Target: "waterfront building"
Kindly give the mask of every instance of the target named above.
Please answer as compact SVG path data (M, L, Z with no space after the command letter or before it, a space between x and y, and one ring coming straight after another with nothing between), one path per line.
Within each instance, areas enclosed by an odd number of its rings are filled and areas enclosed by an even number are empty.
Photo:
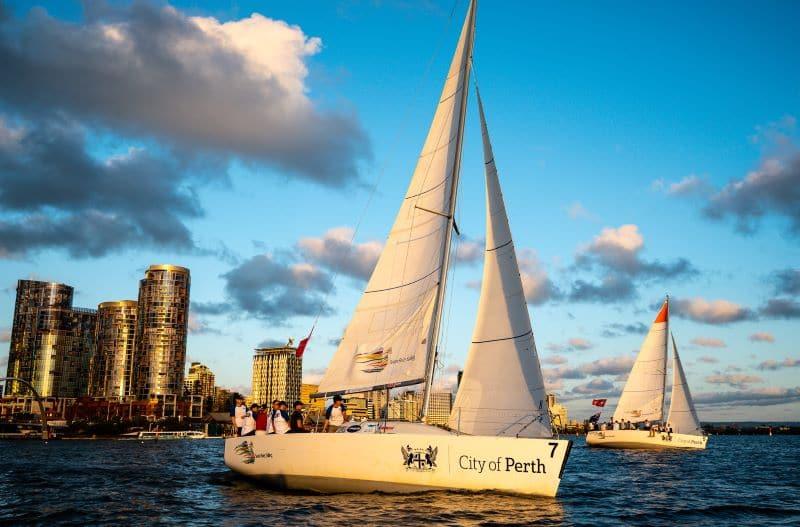
M302 383L300 389L300 396L299 400L303 403L307 412L316 413L325 411L325 398L312 398L311 395L318 392L319 385L316 384Z
M212 411L217 412L228 412L233 403L232 399L233 393L231 390L216 386L215 389L214 401L212 407Z
M389 413L388 418L394 420L417 421L422 405L422 394L412 391L407 391L389 401Z
M134 362L135 366L135 392L139 398L146 399L164 395L182 394L185 367L188 315L190 296L190 272L188 268L172 265L151 265L140 282L136 325Z
M288 346L256 349L253 359L252 372L252 400L258 404L269 403L273 400L283 400L289 403L299 399L302 380L302 358L296 356L296 347Z
M368 419L367 396L363 393L344 395L343 397L347 412L351 420L356 421L362 421Z
M190 366L184 384L184 392L193 395L201 396L205 400L214 398L215 392L215 375L208 367L198 362L193 362Z
M134 370L135 335L137 315L137 302L129 300L110 302L104 302L99 305L97 312L96 341L97 349L91 360L89 379L89 395L93 397L114 398L120 399L136 395L132 383L132 377Z
M426 423L434 425L446 425L449 419L452 407L453 399L453 394L449 391L431 391L426 419Z
M78 397L86 394L89 362L95 348L94 328L96 317L95 310L72 307L74 289L66 284L28 280L18 280L6 376L20 378L30 382L41 397ZM25 384L15 381L7 381L4 393L9 396L28 395L30 391Z
M568 412L565 406L557 402L556 395L554 394L548 394L546 396L548 407L551 417L551 421L557 429L562 430L566 429L568 422Z

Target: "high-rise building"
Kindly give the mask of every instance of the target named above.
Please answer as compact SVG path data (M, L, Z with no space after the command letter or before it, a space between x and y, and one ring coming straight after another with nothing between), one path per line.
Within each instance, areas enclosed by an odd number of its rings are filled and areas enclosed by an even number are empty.
M95 348L94 331L96 312L90 309L72 308L73 288L64 284L27 280L18 280L9 354L7 376L20 378L30 382L41 397L77 397L86 394L89 362ZM6 395L28 395L30 391L24 383L8 380L5 390Z
M296 356L296 348L288 346L273 348L262 348L256 349L253 359L252 376L252 398L254 402L260 404L269 403L273 400L284 400L290 404L299 398L302 379L302 358Z
M318 392L319 385L303 383L300 390L300 396L299 400L304 404L307 411L317 413L323 411L325 408L325 398L312 398L311 395ZM288 402L294 402L286 400Z
M415 421L418 419L422 404L422 395L413 391L407 391L389 401L389 414L387 418L397 420Z
M17 285L17 298L15 304L6 376L19 378L30 382L42 397L78 397L86 394L89 361L94 351L94 325L96 317L95 310L72 307L73 288L67 285L33 280L18 280ZM6 384L6 395L27 395L31 392L24 383L9 380Z
M453 396L450 391L431 391L429 401L426 419L427 424L440 425L447 425L452 408Z
M206 400L210 398L214 398L215 392L215 375L208 367L198 362L192 362L189 368L188 373L184 382L184 392L188 392L189 395L197 395L201 396Z
M550 413L553 426L562 431L568 424L568 412L566 407L559 403L557 401L555 394L547 394L546 396L548 407Z
M91 361L89 379L89 395L94 397L115 398L131 397L136 395L132 382L132 377L134 370L135 336L137 313L137 302L129 300L110 302L103 302L98 306L96 332L97 349Z
M190 273L187 268L171 265L151 265L140 282L138 302L137 323L135 339L135 390L138 398L153 398L157 395L182 394L185 367L190 287Z

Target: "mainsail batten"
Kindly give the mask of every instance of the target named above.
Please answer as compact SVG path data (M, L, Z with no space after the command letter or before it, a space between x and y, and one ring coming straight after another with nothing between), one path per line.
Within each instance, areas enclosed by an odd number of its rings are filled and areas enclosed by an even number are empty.
M449 255L450 235L457 183L471 54L474 35L475 2L470 6L432 122L408 188L375 268L334 356L320 384L319 393L326 394L356 392L430 382L434 348L437 336Z
M667 361L667 348L669 309L668 299L663 305L652 325L642 345L620 398L613 417L615 421L622 421L641 422L646 420L659 421L663 419L663 409Z
M674 336L672 336L673 350L673 382L670 405L667 422L675 433L693 435L702 435L702 429L693 402L683 367L679 357L677 347L675 343Z
M486 182L487 226L483 276L477 317L461 383L449 421L450 428L472 435L539 437L552 437L543 378L538 359L517 260L481 101L478 94L478 102L483 138Z

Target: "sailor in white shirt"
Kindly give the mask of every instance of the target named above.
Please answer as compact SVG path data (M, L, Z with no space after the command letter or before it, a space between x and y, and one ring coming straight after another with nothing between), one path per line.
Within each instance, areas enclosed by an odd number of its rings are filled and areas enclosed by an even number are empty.
M241 435L242 428L244 424L244 421L247 411L243 398L237 396L235 405L231 413L232 421L234 427L237 435Z
M241 436L255 435L256 427L256 422L255 415L258 410L258 406L255 404L253 404L250 410L248 410L245 416Z
M288 410L288 406L286 402L282 401L279 404L279 409L274 413L273 422L273 428L276 434L285 434L290 430Z
M335 395L333 399L333 404L326 409L326 418L323 427L323 431L326 432L333 433L348 420L346 413L346 408L343 403L343 398L339 395Z

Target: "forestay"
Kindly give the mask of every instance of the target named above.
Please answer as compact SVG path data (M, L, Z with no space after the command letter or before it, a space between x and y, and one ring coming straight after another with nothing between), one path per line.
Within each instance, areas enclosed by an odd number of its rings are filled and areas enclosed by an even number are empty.
M641 422L646 420L659 421L663 418L663 408L667 360L667 344L669 309L668 299L663 305L643 343L620 398L612 419L635 422Z
M684 371L673 335L672 339L673 345L673 382L669 412L667 421L672 428L674 433L693 435L702 435L702 431L699 420L697 416Z
M440 314L440 289L445 276L450 237L449 233L457 186L457 171L461 147L465 106L474 31L474 1L468 12L431 125L406 194L376 266L335 354L320 384L319 392L329 394L361 391L421 383L425 379Z
M481 101L478 94L478 102L482 129L485 164L486 192L486 243L483 273L477 317L463 375L449 421L450 428L472 435L500 435L528 437L552 437L543 379L537 354L515 251Z

